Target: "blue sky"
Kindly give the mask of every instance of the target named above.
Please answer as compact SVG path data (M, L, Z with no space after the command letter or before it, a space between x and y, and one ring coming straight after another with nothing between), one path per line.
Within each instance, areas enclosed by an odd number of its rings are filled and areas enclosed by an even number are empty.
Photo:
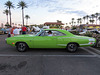
M84 16L93 14L97 12L99 12L100 14L100 0L23 0L24 1L27 3L28 7L29 8L25 8L25 15L29 15L30 16L29 23L30 24L42 24L46 22L56 22L56 20L60 20L64 23L69 23L71 20L71 18L76 18L74 19L81 18ZM21 9L18 9L17 6L18 2L22 0L11 0L10 0L12 3L13 1L13 3L15 7L14 9L11 9L12 13L12 22L14 23L21 24L22 22L21 13ZM7 15L3 14L3 12L6 8L4 4L5 4L5 2L9 1L7 0L0 0L0 23L6 23L6 16Z

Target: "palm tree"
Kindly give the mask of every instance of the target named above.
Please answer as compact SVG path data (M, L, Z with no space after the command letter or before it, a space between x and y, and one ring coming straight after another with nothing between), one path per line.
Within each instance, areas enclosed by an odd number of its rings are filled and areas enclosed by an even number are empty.
M80 23L79 21L80 24L81 26L82 22L82 18L79 18Z
M10 26L12 24L11 21L11 8L14 8L14 6L12 2L11 1L7 1L5 4L5 6L9 9L10 21Z
M77 23L81 25L82 21L81 17L80 19L79 17L77 20Z
M77 20L77 24L79 25L79 17Z
M74 22L74 25L76 25L76 22Z
M95 19L95 14L93 14L91 15L92 21L91 19L92 24L95 22L94 17Z
M5 24L9 24L8 21L8 16L9 12L7 8L6 11L5 9L3 13L6 14L7 18L7 23Z
M91 21L89 22L93 24L95 21L96 20L88 20Z
M22 15L23 27L24 25L24 8L27 8L27 4L23 1L20 1L17 6L19 6L17 7L22 9Z
M26 20L26 27L28 24L28 19L30 19L30 16L28 15L25 16Z
M85 25L85 21L86 17L85 16L83 17L84 23Z
M74 18L72 18L72 22L71 22L73 26L74 22Z
M71 22L68 23L71 25Z
M100 26L100 17L98 17L99 23Z
M68 24L67 22L66 25Z
M87 23L88 24L89 15L86 15Z
M91 16L92 20L94 20L95 16L93 13Z
M95 13L96 17L95 15L96 19L96 24L97 26L97 22L99 14L99 13Z

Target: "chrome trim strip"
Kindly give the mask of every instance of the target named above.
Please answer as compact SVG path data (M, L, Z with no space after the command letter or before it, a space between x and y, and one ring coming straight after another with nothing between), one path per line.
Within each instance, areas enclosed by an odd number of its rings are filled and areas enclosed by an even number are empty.
M67 46L67 44L58 44L56 45L63 46Z

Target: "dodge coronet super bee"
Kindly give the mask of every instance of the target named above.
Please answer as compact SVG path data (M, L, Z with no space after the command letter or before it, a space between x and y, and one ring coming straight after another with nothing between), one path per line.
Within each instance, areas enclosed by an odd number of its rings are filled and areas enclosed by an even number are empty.
M6 39L7 44L8 44L17 48L18 51L23 52L27 50L29 49L27 48L65 48L67 51L74 52L76 51L78 47L82 47L93 46L96 42L95 38L82 36L78 36L71 33L65 30L57 29L45 29L43 30L42 30L35 35L29 35L31 34L25 35L20 35L12 37ZM52 35L49 36L49 31Z

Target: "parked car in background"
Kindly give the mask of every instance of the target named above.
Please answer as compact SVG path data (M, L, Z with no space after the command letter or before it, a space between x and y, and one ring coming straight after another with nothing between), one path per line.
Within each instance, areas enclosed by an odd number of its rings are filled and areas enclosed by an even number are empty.
M49 29L49 26L43 26L43 29Z
M0 34L4 34L4 31L0 30Z
M90 32L98 34L100 34L100 32L99 31L91 30Z
M74 52L76 51L78 47L80 47L93 46L96 42L95 38L82 36L73 35L73 34L65 30L57 29L46 29L42 30L35 35L22 35L11 37L6 39L7 44L11 45L12 46L16 47L17 50L21 52L23 52L27 50L29 49L27 48L65 48L67 51ZM52 36L47 36L50 34L47 32L51 32Z
M0 34L7 34L7 30L4 28L0 28Z
M100 31L92 30L85 30L85 31L78 33L81 34L85 34L89 32L91 33L100 34Z
M33 25L32 30L34 30L36 32L40 31L40 29L37 25L36 27L34 26Z

